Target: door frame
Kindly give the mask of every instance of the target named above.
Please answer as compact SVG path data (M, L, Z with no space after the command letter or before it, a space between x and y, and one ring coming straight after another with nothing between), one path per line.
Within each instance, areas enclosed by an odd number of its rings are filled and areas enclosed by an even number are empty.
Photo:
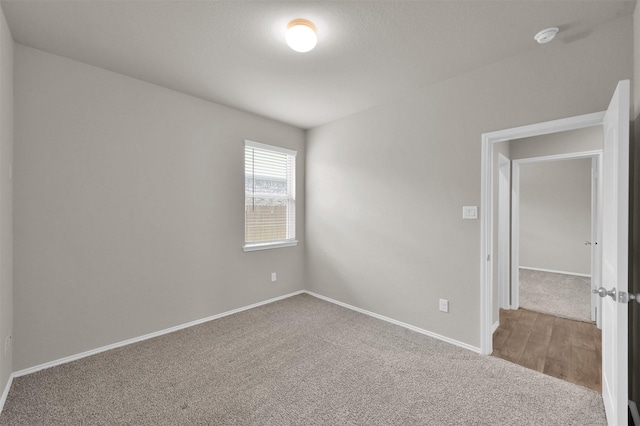
M511 309L519 309L519 303L520 231L520 166L524 164L577 159L591 159L592 165L590 177L590 183L591 203L590 208L591 220L590 239L592 243L590 247L590 288L594 289L599 287L598 275L599 267L598 261L600 247L597 243L600 239L600 202L601 198L599 181L601 181L599 174L601 169L602 150L585 151L525 158L512 160L512 201L511 210L512 214L511 221L512 225L511 236ZM596 322L595 310L598 306L600 298L591 293L591 320Z
M494 143L578 129L603 125L605 111L534 124L481 134L481 210L482 214L481 227L480 270L480 296L481 300L480 315L480 354L489 355L493 352L492 330L493 322L493 262L492 255L494 246L493 229L494 214L493 207L493 157Z
M592 252L591 253L592 289L601 287L602 263L602 245L600 244L602 236L602 216L603 202L602 169L603 153L597 159L593 158L592 173L592 200L595 199L592 203L592 221L596 221L596 225L592 227ZM598 328L602 330L602 316L597 314L601 308L601 298L592 292L592 308L595 307L595 315L592 315L592 321L595 321ZM597 244L593 244L594 240Z
M501 309L512 309L510 292L511 284L511 258L510 254L511 240L511 193L512 181L511 160L501 153L498 153L498 216L497 224L498 228L497 237L498 235L497 259L498 283L497 287L498 291L498 304ZM495 322L492 328L496 328Z

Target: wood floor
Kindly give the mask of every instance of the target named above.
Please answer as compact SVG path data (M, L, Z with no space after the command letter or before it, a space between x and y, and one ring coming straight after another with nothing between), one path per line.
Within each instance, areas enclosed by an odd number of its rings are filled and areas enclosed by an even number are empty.
M492 355L558 378L601 392L601 332L595 324L565 319L522 309L514 310L504 310L500 309L500 325L493 336L493 351Z

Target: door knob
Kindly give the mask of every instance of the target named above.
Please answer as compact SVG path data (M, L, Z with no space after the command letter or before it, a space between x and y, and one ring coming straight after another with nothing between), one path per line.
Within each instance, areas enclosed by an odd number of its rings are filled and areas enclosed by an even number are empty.
M610 290L606 290L604 287L600 287L600 288L592 290L592 293L597 294L601 297L603 298L607 296L610 296L615 302L616 298L616 291L615 287Z
M585 240L584 245L587 246L591 245L591 242L590 241L586 241Z

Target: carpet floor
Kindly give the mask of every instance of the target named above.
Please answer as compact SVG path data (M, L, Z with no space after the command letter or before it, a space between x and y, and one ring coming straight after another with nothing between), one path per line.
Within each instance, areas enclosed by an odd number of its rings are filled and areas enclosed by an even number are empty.
M591 278L585 277L524 269L520 269L520 307L528 310L580 321L591 322Z
M463 425L606 425L602 398L598 393L493 357L483 356L403 328L303 294L162 336L102 353L15 379L0 417L1 425ZM470 325L477 323L476 318L469 318Z

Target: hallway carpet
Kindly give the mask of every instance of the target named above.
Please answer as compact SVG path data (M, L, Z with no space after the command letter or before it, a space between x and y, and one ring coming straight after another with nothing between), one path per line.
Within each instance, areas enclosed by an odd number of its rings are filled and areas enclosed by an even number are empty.
M112 350L15 379L0 419L3 425L367 425L606 425L602 398L598 393L493 357L480 355L406 329L303 294L142 342ZM478 328L475 313L461 327Z
M591 322L591 279L586 277L532 270L520 269L520 307L528 310L580 321Z

